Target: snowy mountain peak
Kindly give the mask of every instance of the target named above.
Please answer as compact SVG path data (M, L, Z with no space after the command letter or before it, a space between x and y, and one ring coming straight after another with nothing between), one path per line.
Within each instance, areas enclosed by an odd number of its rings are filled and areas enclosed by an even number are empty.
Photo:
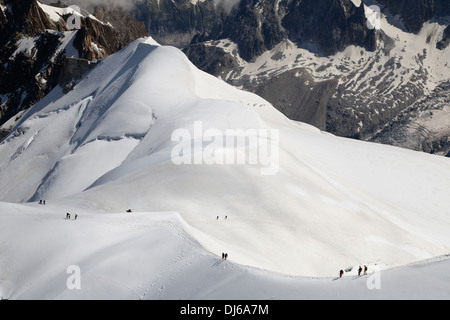
M81 208L87 213L122 212L129 208L142 212L178 212L189 233L211 252L228 251L234 262L293 275L328 276L335 274L338 268L364 263L392 267L443 254L449 249L448 179L450 166L447 159L400 149L334 137L307 125L291 121L258 96L237 89L197 69L179 49L157 45L152 39L142 39L100 62L98 66L83 77L67 95L58 87L28 111L0 146L0 174L1 202L33 202L44 199L60 208L67 206ZM278 132L278 143L269 147L271 159L279 168L270 175L260 174L267 162L238 161L240 155L246 155L253 150L252 138L244 133L253 132L257 137L273 130ZM202 161L177 163L173 158L174 148ZM189 132L188 139L174 139L174 132ZM226 161L209 163L207 159L221 154ZM231 143L240 136L246 137L244 144ZM217 221L217 217L226 217L226 224Z

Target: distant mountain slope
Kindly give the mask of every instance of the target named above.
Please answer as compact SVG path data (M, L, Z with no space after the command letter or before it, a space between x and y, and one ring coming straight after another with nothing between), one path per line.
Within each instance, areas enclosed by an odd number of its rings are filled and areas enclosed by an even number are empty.
M357 1L343 0L330 3L326 1L277 1L278 7L269 1L262 4L250 1L242 1L234 16L228 18L235 33L225 31L219 36L205 35L195 38L193 42L185 51L189 58L200 68L238 87L261 95L291 119L308 123L339 136L367 140L415 103L426 97L433 99L433 90L442 83L450 80L450 48L448 39L450 2L443 2L409 1L398 7L391 2ZM369 6L377 4L382 12L378 18L379 29L369 28L367 17L375 17ZM446 147L434 149L437 153L446 154ZM265 28L271 32L264 32Z
M413 1L407 0L377 0L373 2L388 10L392 16L398 16L403 26L410 32L419 33L424 23L432 19L450 16L450 3L446 0L417 0Z
M446 82L438 86L430 95L426 96L415 103L405 111L401 113L371 138L369 139L372 141L404 147L414 150L437 154L450 157L450 83Z
M368 141L378 132L425 97L433 100L434 89L450 79L449 55L450 31L450 2L421 0L405 1L340 0L336 1L284 0L258 1L254 0L228 1L206 0L201 1L181 0L168 1L146 0L121 3L135 18L143 22L140 26L124 16L116 1L110 2L107 10L90 5L89 10L106 22L112 23L120 35L110 35L107 27L101 31L90 22L89 32L79 32L74 43L82 52L80 57L90 59L112 53L137 36L127 36L127 31L140 37L144 23L149 33L161 43L180 47L197 67L238 87L261 95L291 119L306 122L336 135ZM3 105L7 99L14 108L3 106L4 122L19 111L18 104L30 105L28 95L34 103L44 96L40 88L36 94L26 94L15 81L8 81L10 91L0 92ZM381 11L380 28L374 28L367 21L377 17L369 7L376 5ZM445 143L441 141L432 148L423 148L438 154L447 154ZM32 80L31 86L41 88L45 84ZM89 1L74 0L73 4L86 5ZM77 74L72 60L69 74ZM43 72L49 88L54 82L54 77L48 80ZM86 64L82 64L78 69L87 70ZM108 39L124 39L117 42ZM5 18L0 17L0 26ZM420 144L428 144L424 139ZM411 144L403 144L407 149ZM66 74L63 79L71 78ZM385 142L393 140L379 139Z

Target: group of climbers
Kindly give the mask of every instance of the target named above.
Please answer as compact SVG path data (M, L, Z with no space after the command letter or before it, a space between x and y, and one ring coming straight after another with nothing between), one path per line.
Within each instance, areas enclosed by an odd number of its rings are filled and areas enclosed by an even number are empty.
M360 267L359 265L358 272L358 276L361 276L361 272L364 271L364 275L367 275L368 268L365 264L364 266L364 270L361 265ZM340 270L339 275L339 276L341 279L344 274L344 270Z

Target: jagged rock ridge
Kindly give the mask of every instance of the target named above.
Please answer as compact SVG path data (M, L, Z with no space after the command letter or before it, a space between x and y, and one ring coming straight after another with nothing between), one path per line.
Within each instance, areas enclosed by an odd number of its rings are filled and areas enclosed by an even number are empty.
M0 84L0 126L21 111L27 109L41 99L61 81L63 86L71 82L69 74L65 68L70 65L71 75L76 78L81 76L79 72L89 70L89 61L103 58L121 49L134 39L146 36L144 24L133 20L129 14L123 10L117 9L99 8L96 12L107 21L108 12L112 13L113 21L121 28L115 28L113 24L103 22L92 16L76 16L80 21L80 28L71 30L67 22L75 12L60 10L55 7L46 6L35 0L1 0L0 21ZM121 18L124 24L120 27ZM72 61L64 61L68 57Z

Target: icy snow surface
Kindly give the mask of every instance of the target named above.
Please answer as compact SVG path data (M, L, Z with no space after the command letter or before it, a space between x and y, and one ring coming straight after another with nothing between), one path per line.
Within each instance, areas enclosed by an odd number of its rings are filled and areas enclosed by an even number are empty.
M136 41L120 52L105 59L65 95L58 87L24 114L11 133L0 146L0 296L12 299L40 298L45 299L100 298L188 299L393 298L450 298L449 272L439 272L449 267L450 235L450 159L387 146L335 137L302 123L290 121L260 97L237 89L195 68L179 49L158 45L150 38ZM272 163L277 170L271 175L262 175L263 164L174 164L170 156L178 141L172 141L172 132L184 128L193 134L199 121L205 133L209 129L225 133L227 129L279 131L278 157ZM68 266L80 266L82 290L69 290L66 284ZM368 290L369 276L380 270L381 289ZM369 275L355 278L359 265L369 266ZM423 282L411 281L419 272L425 274ZM340 269L348 270L342 280L335 279ZM228 154L232 149L216 149L217 154ZM228 252L229 260L220 259L223 252ZM64 219L67 212L72 213L72 219ZM45 207L37 202L46 199Z

